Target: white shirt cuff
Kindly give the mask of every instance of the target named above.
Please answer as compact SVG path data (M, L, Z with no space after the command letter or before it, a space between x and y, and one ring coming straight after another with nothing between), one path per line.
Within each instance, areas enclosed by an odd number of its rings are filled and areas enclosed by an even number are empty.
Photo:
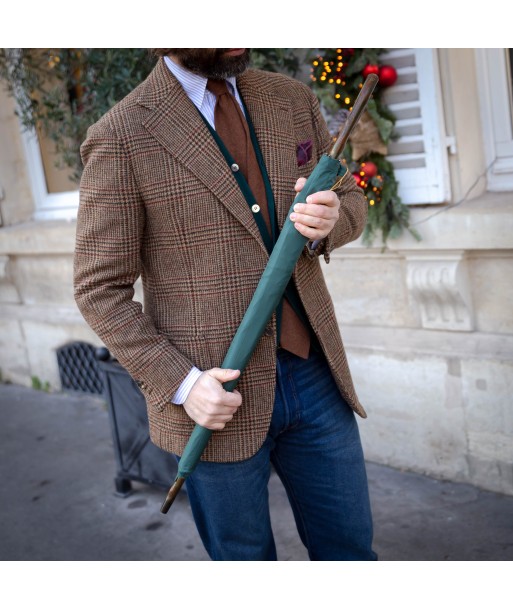
M186 400L194 384L199 377L202 373L202 371L195 367L193 367L172 398L171 401L173 404L182 405Z

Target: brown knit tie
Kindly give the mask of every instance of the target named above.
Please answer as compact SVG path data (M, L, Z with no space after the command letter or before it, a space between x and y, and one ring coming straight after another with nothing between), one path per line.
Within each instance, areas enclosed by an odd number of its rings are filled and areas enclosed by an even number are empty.
M240 168L259 206L270 235L272 234L264 181L259 167L246 120L237 101L227 88L226 81L208 79L207 89L217 96L214 113L215 129L221 139ZM281 324L280 346L304 359L308 358L310 347L310 334L287 300L284 297Z

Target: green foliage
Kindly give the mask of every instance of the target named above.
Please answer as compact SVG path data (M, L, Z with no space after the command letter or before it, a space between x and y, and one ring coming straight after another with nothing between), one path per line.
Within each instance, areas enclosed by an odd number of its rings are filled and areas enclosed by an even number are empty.
M4 80L10 93L15 97L21 122L27 128L40 127L45 135L54 142L60 166L72 168L71 178L78 182L82 169L79 152L80 143L86 138L87 128L144 79L152 68L153 61L146 49L1 49L0 54L0 78Z
M0 79L15 98L21 122L27 128L38 127L55 145L59 166L70 168L72 179L78 182L82 172L79 149L86 136L87 128L145 79L155 64L156 59L150 55L148 49L0 49ZM355 98L363 81L362 70L368 64L378 64L383 49L341 49L344 65L338 70L340 51L336 49L321 49L323 61L314 66L314 89L325 108L333 114L341 108L347 108ZM393 170L384 157L374 153L362 159L347 158L348 162L372 160L378 165L381 178L379 202L369 208L369 220L363 236L364 242L370 244L377 232L381 231L384 243L390 238L396 238L405 227L418 239L419 234L408 227L409 209L400 202ZM294 49L251 49L251 62L254 67L296 75L300 67L298 58ZM393 136L394 116L382 102L379 87L368 106L368 111L377 126L381 140L386 144ZM340 74L340 82L329 83L329 78L321 80L325 60L331 71ZM374 195L366 188L365 192L369 202Z
M375 99L370 99L367 106L367 111L372 118L378 129L380 136L384 143L386 143L390 140L395 122L395 117L393 117L388 109L384 110L383 106L379 107Z
M344 155L350 171L355 175L359 174L362 168L362 163L371 162L377 166L377 175L369 179L364 179L360 184L369 202L367 223L362 236L363 244L371 246L380 231L384 248L388 239L398 238L406 228L418 240L422 239L417 231L409 226L410 209L402 203L398 193L398 186L391 163L383 155L376 152L365 153L361 158L353 158L351 146L347 146ZM362 72L367 65L379 65L380 56L386 49L318 49L318 55L312 58L312 86L321 103L332 116L341 109L347 110L354 102L364 81ZM394 137L393 131L395 120L393 113L388 109L381 99L382 90L379 83L367 107L367 111L377 127L380 138L385 145Z
M367 223L362 236L363 243L368 246L372 244L377 234L381 232L383 245L385 245L388 239L396 239L402 234L405 227L417 240L421 239L417 231L409 226L410 208L402 203L397 195L398 185L395 178L393 168L390 162L386 160L384 156L375 153L366 157L366 161L374 162L378 168L378 174L382 179L379 202L369 206ZM359 170L359 164L354 162L348 166L352 172ZM378 184L377 179L370 180L370 187Z
M80 144L85 140L87 128L145 79L157 61L147 49L96 49L0 49L0 78L16 101L21 122L28 130L38 126L54 143L59 166L71 168L71 179L78 182L83 170L79 152ZM286 71L293 75L297 72L299 65L292 49L252 49L251 59L253 66L272 71Z
M32 389L46 392L50 392L51 387L48 381L42 381L36 376L31 376L31 379Z
M298 58L295 54L293 49L288 48L278 49L267 49L251 49L251 66L258 69L275 72L285 72L292 76L296 75L300 67Z

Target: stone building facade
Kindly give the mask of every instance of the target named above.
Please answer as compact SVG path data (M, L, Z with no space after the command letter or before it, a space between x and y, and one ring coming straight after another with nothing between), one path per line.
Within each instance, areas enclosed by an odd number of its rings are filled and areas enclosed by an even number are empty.
M399 70L398 83L387 92L388 103L400 118L397 127L400 137L389 147L404 201L411 205L411 222L423 237L419 242L407 233L389 242L384 252L378 240L370 248L357 241L333 253L330 264L323 267L333 298L357 391L370 416L359 424L368 460L513 495L513 112L510 55L507 49L395 49L387 59ZM55 349L69 341L82 340L98 346L99 340L86 325L73 301L72 265L78 195L74 186L49 177L50 171L36 139L22 132L11 100L2 90L0 98L0 366L2 379L30 386L33 376L59 389L59 377Z

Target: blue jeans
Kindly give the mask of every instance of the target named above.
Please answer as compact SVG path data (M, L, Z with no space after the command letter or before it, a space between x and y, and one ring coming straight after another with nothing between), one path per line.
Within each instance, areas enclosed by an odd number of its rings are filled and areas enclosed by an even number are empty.
M247 460L231 463L201 462L186 483L190 503L197 528L209 556L214 560L277 560L276 549L271 527L267 488L272 464L285 487L293 512L299 534L312 560L377 560L377 555L372 550L372 521L364 459L357 425L354 414L339 392L324 356L314 350L306 361L280 348L277 359L277 382L274 409L267 438L258 452Z

